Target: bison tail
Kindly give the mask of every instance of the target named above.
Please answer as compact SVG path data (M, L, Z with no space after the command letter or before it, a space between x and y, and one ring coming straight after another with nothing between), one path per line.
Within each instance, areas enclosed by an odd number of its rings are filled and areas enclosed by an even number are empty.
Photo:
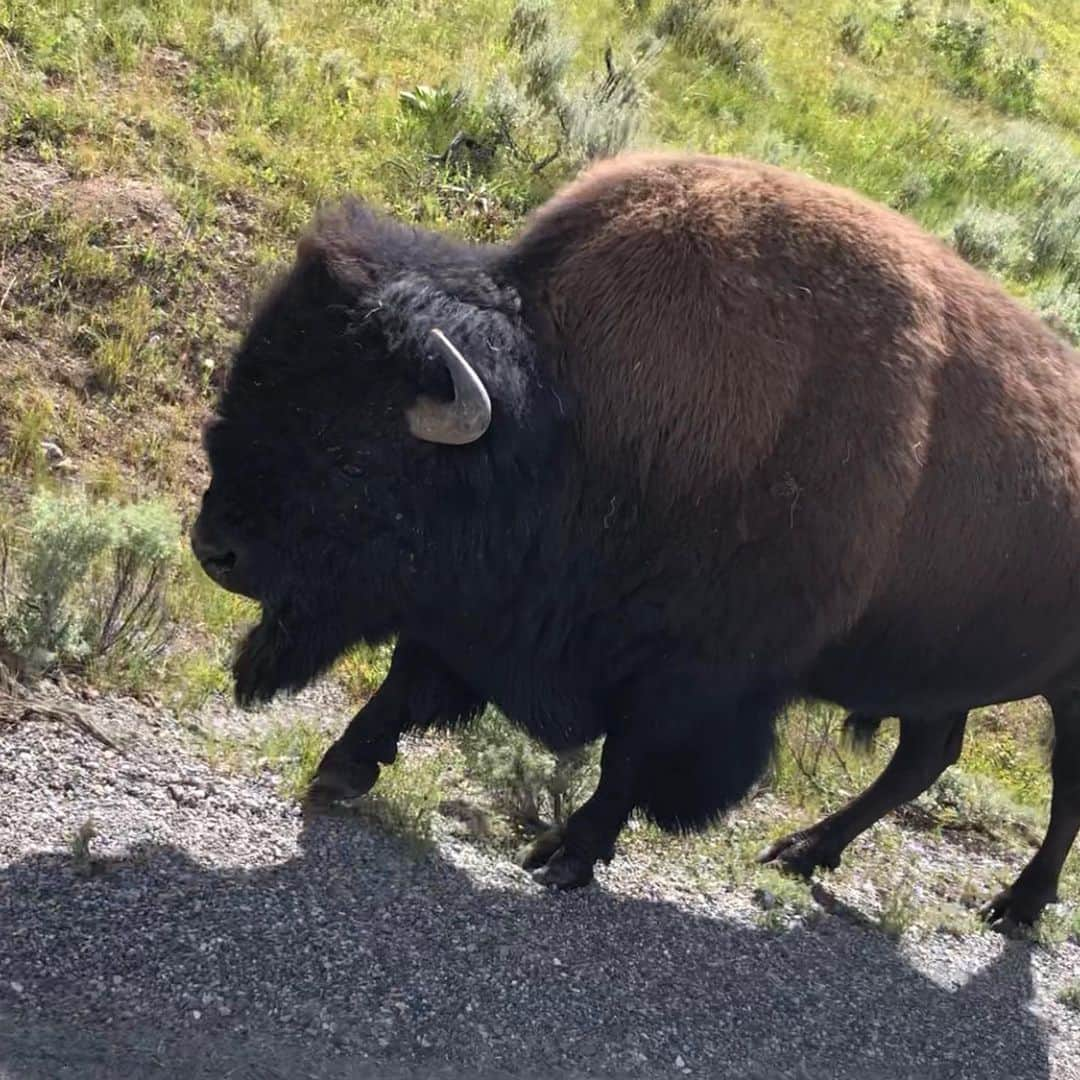
M712 824L750 791L766 769L774 746L774 720L782 702L778 695L753 695L719 715L715 713L701 717L699 723L684 728L685 737L675 744L668 740L649 755L637 784L637 804L647 818L665 831L686 833L701 830Z

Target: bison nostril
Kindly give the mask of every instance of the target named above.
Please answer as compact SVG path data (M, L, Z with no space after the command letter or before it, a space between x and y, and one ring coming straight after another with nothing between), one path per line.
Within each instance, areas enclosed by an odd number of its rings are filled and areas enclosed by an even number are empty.
M204 565L211 565L219 570L227 571L233 569L236 563L236 556L234 552L229 551L219 555L213 555L206 557L203 561Z
M235 552L225 545L208 541L198 528L194 528L191 534L191 542L192 550L202 566L209 571L224 572L231 571L235 566L237 559Z

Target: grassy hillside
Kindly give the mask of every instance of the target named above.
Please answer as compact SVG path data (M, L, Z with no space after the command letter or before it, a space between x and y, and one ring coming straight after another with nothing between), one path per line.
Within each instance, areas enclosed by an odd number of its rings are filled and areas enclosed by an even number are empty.
M29 544L28 498L34 491L84 491L99 501L156 498L189 520L203 484L198 431L254 295L289 253L316 204L349 191L408 218L482 241L508 236L526 212L591 157L629 145L686 148L754 156L854 187L913 216L1038 309L1065 334L1080 335L1080 0L891 0L854 4L847 0L605 0L559 4L504 0L328 0L210 4L204 0L0 0L0 606L4 601L3 553ZM99 668L121 685L168 685L170 699L184 709L229 686L224 667L229 635L249 611L212 587L182 554L169 562L165 602L178 635L148 662ZM971 777L992 777L1008 796L1044 809L1047 787L1030 708L986 714L993 738L973 741L964 763ZM842 759L825 786L816 778L832 759L816 719L796 720L780 778L800 801L830 805L855 783ZM378 659L363 653L341 667L350 688L363 692L378 675Z
M9 486L42 471L37 446L43 436L58 440L89 484L100 491L169 490L188 503L197 484L194 433L252 294L281 261L318 201L355 192L410 218L480 239L501 237L587 157L629 142L752 155L858 188L915 216L1080 335L1080 4L997 0L961 6L920 3L615 3L559 5L508 2L249 4L0 1L0 318L5 376L0 392L0 450Z

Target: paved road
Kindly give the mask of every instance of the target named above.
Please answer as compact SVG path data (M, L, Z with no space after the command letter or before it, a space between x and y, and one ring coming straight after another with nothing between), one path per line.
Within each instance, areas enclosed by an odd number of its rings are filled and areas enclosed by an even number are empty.
M1075 946L1056 953L986 935L903 944L834 916L778 935L758 929L728 897L681 897L642 884L616 863L597 887L562 897L544 893L508 862L464 842L446 841L435 854L416 860L392 839L350 817L301 818L262 780L217 777L177 747L153 744L120 756L68 728L41 724L0 731L0 1077L278 1077L419 1079L425 1077L650 1078L677 1076L921 1080L1080 1078L1080 1022L1045 993L1078 965ZM91 814L98 824L96 873L78 874L69 843L76 827Z

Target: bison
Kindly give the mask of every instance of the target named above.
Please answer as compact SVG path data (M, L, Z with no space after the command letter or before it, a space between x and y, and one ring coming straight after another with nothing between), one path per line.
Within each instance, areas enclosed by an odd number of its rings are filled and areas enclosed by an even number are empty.
M555 751L604 737L598 788L559 831L540 838L525 861L540 882L564 888L588 883L634 809L671 831L701 828L745 795L770 758L776 714L794 697L832 701L863 717L900 716L900 745L882 777L849 806L765 853L800 873L837 865L844 846L886 812L923 791L959 755L968 709L1038 695L1049 699L1056 729L1053 809L1046 841L1015 883L988 906L991 918L1027 923L1051 900L1080 820L1080 359L1029 311L909 220L850 192L763 164L693 155L625 155L594 166L540 207L510 244L473 247L393 221L354 201L320 214L290 268L267 295L236 355L204 439L212 476L191 539L200 562L219 584L259 601L263 613L234 659L236 697L248 704L309 683L355 642L397 641L387 679L321 760L311 797L355 797L371 788L405 730L464 724L489 702Z

